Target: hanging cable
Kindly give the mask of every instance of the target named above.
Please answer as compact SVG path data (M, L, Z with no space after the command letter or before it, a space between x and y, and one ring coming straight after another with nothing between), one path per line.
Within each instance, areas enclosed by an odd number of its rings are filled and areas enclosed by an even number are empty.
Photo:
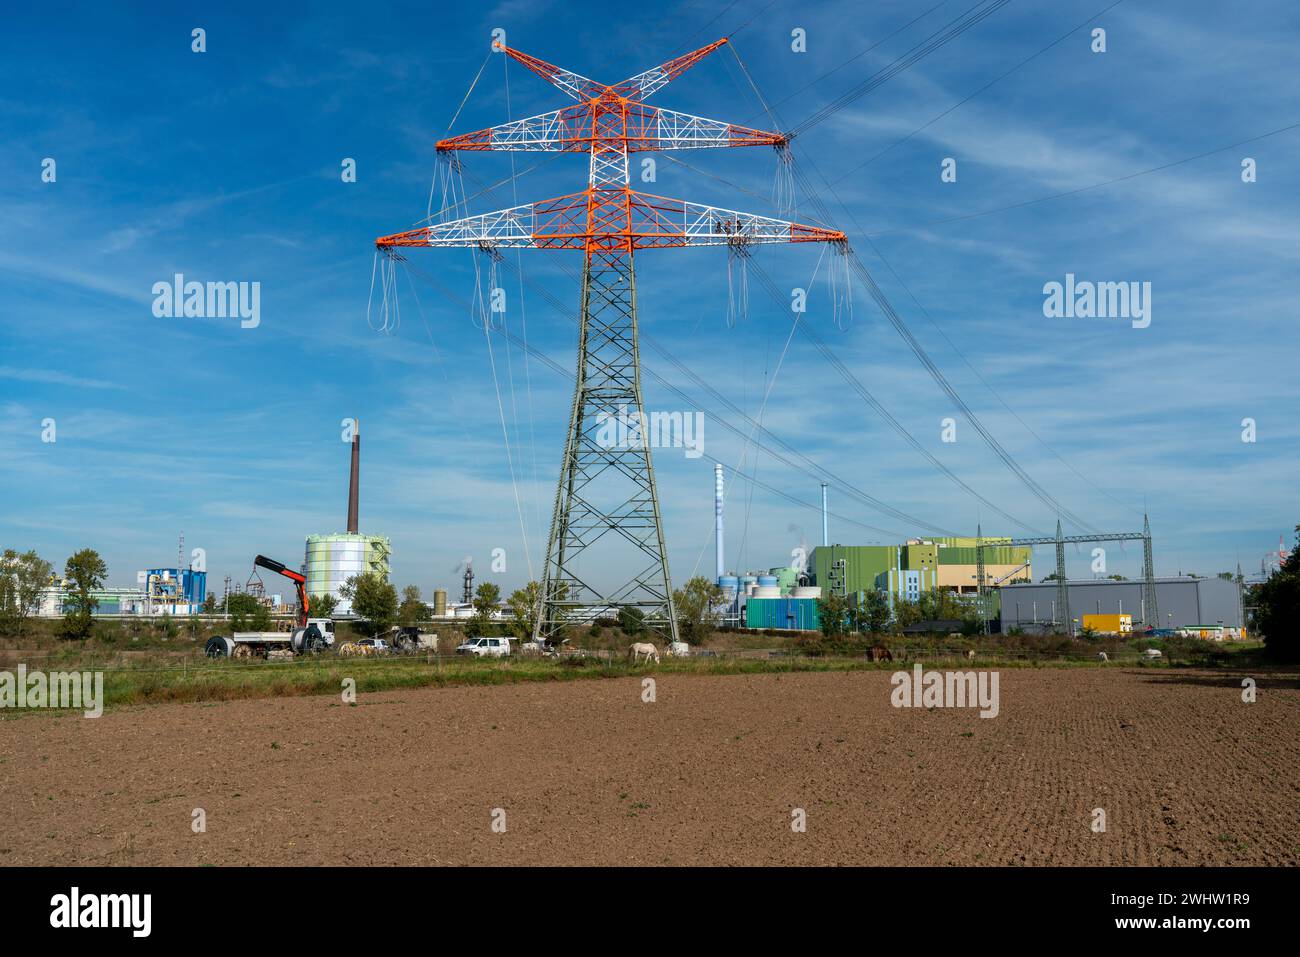
M848 262L848 248L846 243L835 243L835 257L827 273L827 279L830 290L832 322L841 333L848 331L852 324L853 313L852 308L852 284Z
M796 206L793 171L793 155L787 144L783 143L775 148L776 162L771 200L779 218L790 219Z
M372 331L383 334L394 334L400 326L400 311L396 285L397 263L403 261L399 255L387 249L377 250L372 271L371 289L367 304L367 325ZM380 289L379 311L377 325L372 316L376 275L379 281Z
M541 486L539 479L536 445L535 419L531 383L530 363L527 348L528 339L526 305L524 293L523 263L522 250L516 248L515 254L518 283L519 308L523 343L522 358L524 369L529 429L529 446L533 477L533 493L532 500L534 524L539 544L543 540L542 505L539 497ZM509 79L510 57L502 57L507 117L507 122L513 121ZM518 206L518 175L516 171L516 153L512 150L510 154L512 207ZM519 434L518 417L511 363L510 385L512 410L517 438ZM544 562L545 556L540 556L540 560Z
M748 274L747 265L750 254L743 240L736 239L729 243L727 249L728 306L726 323L729 329L734 329L737 323L744 320L748 313Z

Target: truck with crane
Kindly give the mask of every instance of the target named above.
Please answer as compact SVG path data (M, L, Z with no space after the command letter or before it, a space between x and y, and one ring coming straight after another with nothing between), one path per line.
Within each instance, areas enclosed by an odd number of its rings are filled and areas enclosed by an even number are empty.
M309 618L309 600L305 588L305 576L272 559L259 555L254 560L254 565L282 575L295 583L298 601L298 612L292 631L250 632L235 632L230 637L214 636L205 644L205 653L208 658L239 657L289 658L295 655L321 652L334 644L335 626L330 618Z

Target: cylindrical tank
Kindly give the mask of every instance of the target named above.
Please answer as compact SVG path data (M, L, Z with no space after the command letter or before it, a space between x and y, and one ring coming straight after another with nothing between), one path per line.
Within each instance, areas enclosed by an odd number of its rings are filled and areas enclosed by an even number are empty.
M798 584L798 572L795 568L788 566L769 569L770 574L777 577L779 585L784 593L788 593L790 589Z
M781 598L779 586L774 584L770 585L760 585L756 586L751 596L755 598Z
M441 588L434 591L434 608L433 612L435 616L440 617L446 616L447 612L447 592Z
M337 533L337 534L309 536L306 541L306 589L310 597L318 597L328 593L338 598L335 614L347 615L352 613L351 602L340 595L339 590L348 579L369 572L380 573L387 579L389 572L390 541L386 538L359 534Z
M757 576L757 584L762 587L774 587L779 586L779 579L774 575L765 575L767 574Z
M757 584L757 576L750 574L742 575L740 579L742 588L747 588L751 585Z

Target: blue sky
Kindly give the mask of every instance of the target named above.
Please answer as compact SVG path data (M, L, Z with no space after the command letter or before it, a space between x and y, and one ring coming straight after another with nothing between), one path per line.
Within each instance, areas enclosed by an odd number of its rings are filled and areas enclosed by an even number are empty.
M464 309L419 275L402 287L402 326L386 334L367 325L374 237L410 228L426 215L435 149L502 26L512 47L611 83L732 31L738 53L787 128L862 81L971 5L955 0L822 79L934 3L718 2L623 6L614 22L599 4L506 1L491 9L419 4L57 4L6 12L0 111L0 545L36 549L57 564L81 546L98 548L116 585L175 558L177 534L207 552L210 576L245 580L257 552L298 565L305 536L345 526L347 453L339 421L358 415L363 433L362 530L391 537L397 583L456 588L455 568L468 554L483 576L493 548L506 549L507 572L486 576L514 588L540 564L571 384L499 336L488 342ZM1297 302L1299 129L1084 193L1011 209L1000 208L1127 175L1300 122L1293 56L1300 13L1281 1L1232 5L1126 0L1094 22L1107 30L1107 52L1091 53L1088 26L918 133L918 128L1108 4L1018 1L797 139L796 162L823 200L914 333L993 433L1039 483L1096 528L1133 530L1150 509L1158 573L1252 569L1295 523ZM790 315L751 281L748 316L729 329L725 251L649 251L637 258L642 329L737 406L768 428L868 494L946 529L1004 535L1052 529L1055 519L978 439L858 286L846 330L833 325L826 283L812 285L807 318L857 376L934 456L1025 526L1013 527L951 483L885 425L801 336L789 343ZM806 503L802 506L737 477L729 485L727 553L736 569L786 564L792 548L819 541L818 482L725 431L719 404L647 347L644 362L694 397L690 406L648 377L647 408L704 412L706 458L667 449L655 456L674 580L712 569L712 457ZM508 328L567 369L574 361L577 254L523 252L524 297L508 274ZM772 215L773 152L764 148L679 154L694 170L661 158L652 192ZM566 97L507 58L492 55L452 132L464 132L567 105ZM762 127L771 126L727 51L718 52L656 95L656 105ZM1152 323L1043 317L1043 285L1069 273L1084 279L1152 283ZM195 280L261 282L261 322L154 317L152 286L178 273ZM478 212L582 189L583 158L563 156L472 202ZM886 542L921 531L832 490L832 539L846 543ZM470 252L412 249L411 264L465 301L475 289ZM772 246L755 258L781 289L809 284L819 249ZM509 154L473 154L465 161L470 192L510 175ZM1110 572L1140 573L1140 549L1110 549ZM941 442L941 420L958 417L956 443ZM943 158L957 159L957 182L940 182ZM1242 158L1256 159L1258 182L1241 182ZM357 182L340 181L342 158L357 160ZM206 29L207 53L191 52L192 28ZM790 51L793 28L807 30L807 53ZM1088 553L1071 552L1071 573L1088 574ZM41 182L43 158L57 160L57 182ZM1240 440L1245 417L1257 420L1257 442ZM41 441L43 419L56 420L57 442ZM801 193L794 219L817 218Z

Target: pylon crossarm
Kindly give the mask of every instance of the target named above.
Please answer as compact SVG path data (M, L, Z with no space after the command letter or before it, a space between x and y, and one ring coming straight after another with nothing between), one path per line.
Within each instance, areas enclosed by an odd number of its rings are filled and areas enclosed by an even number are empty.
M534 209L538 204L530 203L510 208L453 220L379 238L374 242L378 248L435 246L444 247L535 248L538 244L535 240L535 218Z
M600 96L609 88L605 85L499 43L494 43L495 47L569 95L575 99L585 100Z
M782 134L753 129L722 121L680 112L638 104L628 108L627 147L629 152L637 151L752 146L760 145L775 146L783 145L787 140Z
M625 148L627 152L751 146L779 146L787 141L782 134L759 130L701 116L634 103L615 110L604 104L594 102L560 109L441 140L436 145L437 151L587 152L597 145L607 149Z
M611 89L619 95L631 99L643 100L662 88L686 70L728 42L725 37L701 48L673 59L614 85Z
M626 251L668 247L816 242L846 243L845 233L775 218L622 189L595 189L433 225L377 239L377 247L419 246L615 250Z
M591 143L590 110L586 105L576 105L452 137L437 142L436 148L439 152L458 151L586 151Z
M642 193L633 193L635 248L717 245L738 245L809 242L845 243L848 239L843 232L806 225L760 215Z

